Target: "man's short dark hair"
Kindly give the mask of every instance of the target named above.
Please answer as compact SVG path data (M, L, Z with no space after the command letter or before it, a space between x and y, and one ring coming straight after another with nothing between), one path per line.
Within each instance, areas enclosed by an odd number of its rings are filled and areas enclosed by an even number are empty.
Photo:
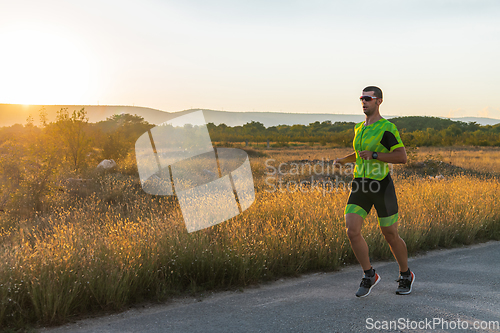
M379 88L375 86L368 86L363 89L363 92L374 92L375 97L380 98L382 99L383 97L382 90Z

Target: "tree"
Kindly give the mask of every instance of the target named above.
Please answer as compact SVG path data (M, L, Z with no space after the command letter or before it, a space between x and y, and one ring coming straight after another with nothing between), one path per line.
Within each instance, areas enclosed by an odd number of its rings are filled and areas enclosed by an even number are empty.
M123 113L121 114L116 114L97 124L97 128L103 133L102 138L98 145L101 150L101 157L105 159L112 159L117 161L125 158L131 150L133 150L136 140L144 133L154 126L145 121L141 116Z
M73 170L78 172L83 166L85 162L85 158L87 154L91 149L91 141L86 132L89 126L87 114L84 108L80 109L79 111L74 110L70 116L67 108L62 108L57 114L56 126L58 135L61 141L61 144L67 160Z
M246 135L250 134L255 135L257 135L262 133L265 131L265 127L262 123L254 121L252 121L247 123L242 126L243 132Z

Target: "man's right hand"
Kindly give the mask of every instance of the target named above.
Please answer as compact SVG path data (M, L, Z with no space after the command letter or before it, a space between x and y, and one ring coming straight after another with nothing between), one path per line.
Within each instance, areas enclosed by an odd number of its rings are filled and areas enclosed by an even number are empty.
M335 164L339 165L343 165L347 163L355 163L356 161L356 154L355 152L342 158L336 158L333 163L335 166Z
M340 165L344 164L342 162L343 158L338 158L334 160L333 165Z

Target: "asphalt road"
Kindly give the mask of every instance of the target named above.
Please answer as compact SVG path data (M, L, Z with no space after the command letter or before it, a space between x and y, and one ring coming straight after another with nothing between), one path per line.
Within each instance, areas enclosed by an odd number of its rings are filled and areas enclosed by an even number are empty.
M362 276L362 270L356 266L347 267L338 272L311 274L296 278L285 279L238 291L212 293L200 298L186 298L174 300L164 305L150 306L100 318L88 319L60 327L38 330L43 332L194 332L371 332L379 328L383 331L428 332L450 331L465 332L499 332L500 310L500 242L488 243L448 250L438 250L410 259L409 265L416 275L412 294L403 296L395 294L398 268L396 262L380 262L372 264L381 277L381 281L366 298L358 298L354 296ZM489 325L489 329L474 329L474 325L485 328Z

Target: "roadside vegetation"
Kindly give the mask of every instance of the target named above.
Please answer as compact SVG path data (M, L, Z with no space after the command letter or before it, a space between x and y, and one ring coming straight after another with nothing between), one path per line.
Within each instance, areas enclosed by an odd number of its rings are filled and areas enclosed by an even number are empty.
M233 141L226 138L217 140L214 127L209 127L215 146L230 145L246 149L249 155L256 188L256 198L252 206L238 216L215 226L192 233L187 233L178 203L174 197L151 196L143 192L138 178L133 147L136 139L151 126L137 116L118 115L98 124L89 124L84 110L70 112L62 109L56 121L36 128L32 123L0 129L0 328L18 329L63 323L82 316L121 310L141 302L160 302L174 296L243 286L313 271L332 271L356 262L344 230L343 211L349 192L335 185L350 178L344 171L331 168L331 160L351 152L342 141L312 142L270 140L277 146L266 149L267 138ZM500 238L500 182L500 149L496 147L442 146L413 148L408 145L409 165L393 167L400 208L400 232L412 254L441 247L450 247ZM391 251L378 230L375 214L372 210L362 230L370 247L372 258L392 260ZM116 160L117 168L104 172L95 171L96 165L104 158ZM68 186L68 178L86 180L76 187ZM462 143L468 132L463 129L456 144ZM446 132L448 126L435 133Z

